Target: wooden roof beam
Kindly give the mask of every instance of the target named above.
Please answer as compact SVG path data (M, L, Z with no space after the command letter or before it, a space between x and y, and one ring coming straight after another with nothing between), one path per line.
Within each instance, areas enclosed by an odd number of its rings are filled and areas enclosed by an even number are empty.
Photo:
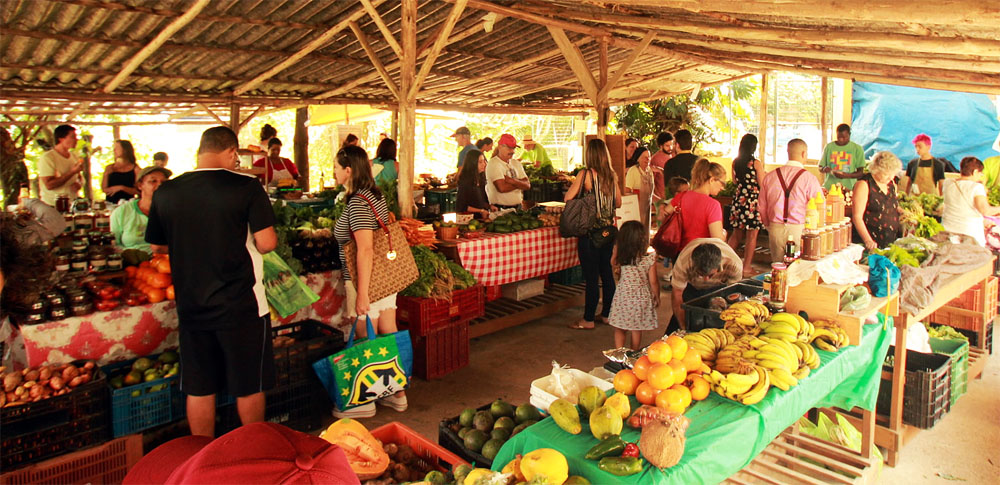
M199 103L198 106L200 109L208 114L213 118L217 120L220 125L227 126L230 124L225 121L207 106L203 103Z
M360 0L360 2L367 13L382 34L383 37L397 57L402 57L402 50L398 42L395 38L392 33L383 20L371 0Z
M48 1L81 6L148 15L154 15L168 17L178 17L183 15L183 11L137 5L128 5L111 1L101 0L50 0ZM244 25L257 25L273 27L289 28L313 30L325 28L325 25L279 20L273 20L247 17L243 16L199 14L196 19L201 21L239 24ZM147 2L156 6L155 2Z
M415 100L420 89L423 83L426 79L433 65L441 51L448 42L449 38L454 27L466 7L467 0L455 0L454 4L440 31L437 36L435 41L424 60L408 93L400 93L408 96L411 100Z
M349 22L354 22L361 18L365 13L364 9L355 9L348 17L335 24L320 35L309 42L301 49L287 58L251 80L238 86L233 92L233 96L239 96L254 88L266 80L287 68L295 64L308 54L325 45L336 35L349 26ZM374 4L380 4L383 0L374 0Z
M171 22L161 31L157 35L154 39L133 56L110 82L100 90L104 93L110 93L123 83L125 79L162 45L178 31L194 19L210 2L210 0L196 0L194 4L189 7L185 13Z
M349 27L353 32L378 73L382 78L390 92L397 98L400 96L399 89L396 84L370 44L366 36L356 22L350 22Z
M525 90L519 90L511 94L503 95L496 97L492 97L487 100L474 103L470 106L477 107L482 107L497 103L511 99L525 96L531 94L565 86L578 80L575 77L558 81L542 86Z
M602 99L606 98L610 92L621 79L624 74L630 69L632 65L643 53L649 46L656 35L651 31L647 31L639 45L632 50L632 52L625 62L620 66L608 80L606 84L601 87L598 97Z
M596 104L598 101L599 90L595 79L590 69L587 65L580 49L568 39L564 30L558 27L551 26L547 26L549 32L576 76L584 90L590 100Z
M531 13L518 9L506 7L482 0L468 0L468 6L474 8L537 24L580 33L596 37L603 37L611 34L606 30L572 22L547 17ZM443 0L450 2L454 2L457 0Z
M993 27L1000 25L1000 3L978 0L943 0L932 9L909 0L882 0L863 2L831 2L827 0L744 0L736 2L731 0L672 0L666 3L662 0L601 0L601 4L608 6L664 7L684 9L694 12L717 12L726 14L820 19L824 20L837 19L841 24L853 21L884 21L888 19L927 24L975 25Z

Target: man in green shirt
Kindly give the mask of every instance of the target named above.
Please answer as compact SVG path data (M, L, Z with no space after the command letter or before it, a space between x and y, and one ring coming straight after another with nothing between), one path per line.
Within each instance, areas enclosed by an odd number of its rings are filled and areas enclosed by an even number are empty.
M984 166L983 173L985 175L984 184L988 191L993 185L1000 183L1000 156L986 158L983 162Z
M836 141L829 143L825 148L821 159L819 163L820 171L826 175L823 187L827 189L840 182L846 190L852 190L857 179L864 177L866 164L863 148L850 140L851 130L848 124L840 124L837 128L837 134Z
M520 160L523 162L532 162L536 168L546 164L551 165L552 163L550 158L542 145L533 141L531 135L526 135L522 141L523 145L523 150L520 156Z

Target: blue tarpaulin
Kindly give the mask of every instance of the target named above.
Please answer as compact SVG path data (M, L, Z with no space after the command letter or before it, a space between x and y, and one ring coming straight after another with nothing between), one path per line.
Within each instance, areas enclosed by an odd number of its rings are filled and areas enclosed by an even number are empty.
M917 155L911 142L917 134L924 133L932 138L932 156L949 159L958 169L960 160L967 156L974 156L982 160L999 154L995 147L1000 128L996 107L987 95L935 90L862 82L855 82L853 88L852 140L862 146L869 160L876 152L887 150L893 153L905 164Z

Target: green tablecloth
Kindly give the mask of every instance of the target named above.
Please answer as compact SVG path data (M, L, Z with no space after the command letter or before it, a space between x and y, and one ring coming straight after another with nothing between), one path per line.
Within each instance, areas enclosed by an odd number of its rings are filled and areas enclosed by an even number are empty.
M584 476L594 483L676 484L719 483L744 467L784 430L812 408L832 406L849 409L855 406L870 410L875 409L883 362L890 343L889 332L879 325L865 326L861 344L844 348L838 353L818 351L823 363L797 386L786 392L773 387L765 399L755 405L746 406L711 393L708 398L693 405L685 414L691 421L687 434L684 456L679 464L667 470L661 470L647 464L643 472L629 477L618 477L599 470L597 462L583 458L586 451L597 442L585 421L581 435L571 435L560 429L551 418L547 418L508 440L493 461L493 469L498 471L518 454L523 454L538 448L553 448L564 454L569 462L571 474ZM640 432L625 426L621 437L627 441L638 442ZM633 410L639 404L632 397Z

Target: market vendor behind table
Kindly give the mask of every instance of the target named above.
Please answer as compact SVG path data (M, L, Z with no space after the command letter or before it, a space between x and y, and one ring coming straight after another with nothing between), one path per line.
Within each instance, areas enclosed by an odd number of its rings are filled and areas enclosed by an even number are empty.
M146 242L145 235L148 222L148 217L153 201L153 195L164 181L168 180L172 174L170 170L155 165L146 168L141 171L136 181L136 186L139 190L140 198L127 201L114 210L111 215L111 230L115 237L117 245L124 249L138 249L147 252L151 252L150 244Z
M254 167L264 167L266 163L267 170L265 174L258 175L258 178L265 183L276 183L281 180L297 180L299 177L298 169L292 161L286 158L280 156L282 144L280 139L273 137L268 142L268 155L253 162Z
M672 275L672 300L673 316L667 329L667 334L678 328L688 329L682 304L715 291L740 280L742 273L742 260L725 241L715 238L699 238L690 242L678 256Z

